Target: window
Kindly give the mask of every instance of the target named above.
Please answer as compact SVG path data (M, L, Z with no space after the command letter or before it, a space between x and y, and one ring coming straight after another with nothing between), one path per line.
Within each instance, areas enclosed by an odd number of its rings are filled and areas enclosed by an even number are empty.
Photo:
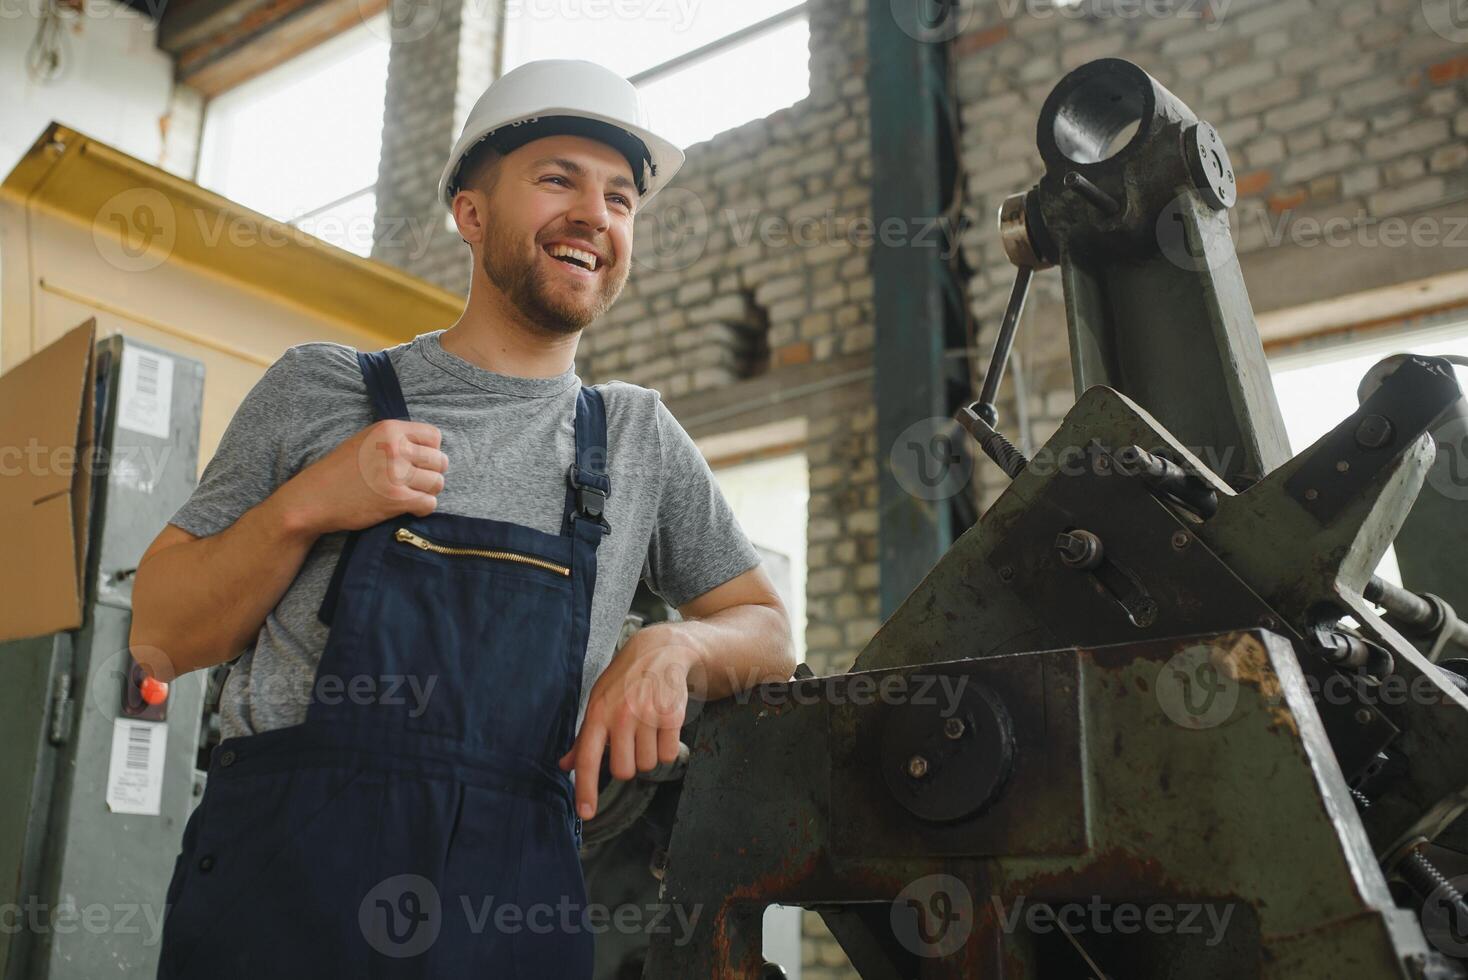
M387 75L388 49L386 15L382 14L211 100L207 109L200 155L199 184L253 209L365 257L371 252Z
M749 0L743 4L689 2L685 0L506 0L505 70L541 58L577 58L600 63L630 79L642 91L654 127L683 148L799 101L809 94L809 29L806 5L798 0Z
M1408 352L1425 355L1468 354L1468 322L1408 333L1394 332L1389 336L1312 349L1285 352L1271 358L1271 372L1292 451L1295 455L1315 442L1358 408L1357 387L1369 368L1383 358L1395 353ZM1389 549L1376 573L1400 586L1400 574L1394 552ZM1456 369L1463 388L1468 391L1468 368Z
M798 660L804 662L806 621L805 602L807 569L806 550L809 489L807 460L803 453L790 453L768 458L713 467L714 476L736 519L752 543L765 555L771 577L786 603Z

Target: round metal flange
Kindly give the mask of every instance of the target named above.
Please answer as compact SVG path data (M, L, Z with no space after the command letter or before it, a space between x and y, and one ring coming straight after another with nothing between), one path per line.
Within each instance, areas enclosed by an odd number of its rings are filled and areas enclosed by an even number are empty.
M1012 771L1015 747L1012 722L1000 698L986 688L966 682L954 709L944 698L940 703L905 703L892 708L883 726L881 750L882 777L895 800L913 815L927 822L949 822L971 817L996 801Z
M1010 195L1001 203L998 215L1000 238L1007 258L1017 267L1039 270L1052 267L1054 263L1045 257L1044 251L1031 227L1032 221L1036 220L1033 196L1036 192L1033 190Z
M1216 211L1232 207L1238 198L1235 175L1224 144L1216 129L1208 122L1198 122L1186 128L1183 133L1183 147L1191 176L1206 202Z

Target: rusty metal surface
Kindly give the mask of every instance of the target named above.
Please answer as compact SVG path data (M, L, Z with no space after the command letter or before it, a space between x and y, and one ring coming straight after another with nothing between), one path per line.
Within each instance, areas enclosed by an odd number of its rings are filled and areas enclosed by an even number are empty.
M705 818L676 824L662 899L701 911L694 939L680 946L655 936L646 977L756 977L759 910L772 901L827 910L865 908L840 928L859 958L881 953L899 976L1069 976L1062 935L1016 927L1032 907L1136 906L1228 919L1217 943L1179 928L1117 942L1088 937L1109 976L1146 977L1224 974L1174 972L1184 963L1197 972L1215 956L1228 960L1230 977L1409 976L1397 953L1427 955L1422 939L1399 923L1290 645L1272 634L1254 631L1004 658L991 664L1026 658L1073 664L1083 750L1073 764L1084 779L1088 846L1080 853L1021 854L1025 842L977 855L913 854L911 831L894 831L881 819L854 819L836 809L838 799L861 805L882 783L843 745L877 729L887 705L839 706L815 698L789 703L784 684L767 689L776 707L756 700L712 704L702 723L683 799ZM933 875L962 883L963 941L940 957L873 933L892 917L895 899ZM1158 689L1172 684L1179 657L1204 658L1230 689L1228 709L1194 728L1178 723ZM805 769L780 763L792 754L856 761L830 767L829 781L809 779ZM1004 693L1017 719L1036 692L1018 683ZM1288 843L1290 862L1260 860L1264 841ZM1340 963L1361 963L1361 973L1342 973ZM1016 725L1019 752L1031 748ZM1057 822L1042 809L1032 819Z

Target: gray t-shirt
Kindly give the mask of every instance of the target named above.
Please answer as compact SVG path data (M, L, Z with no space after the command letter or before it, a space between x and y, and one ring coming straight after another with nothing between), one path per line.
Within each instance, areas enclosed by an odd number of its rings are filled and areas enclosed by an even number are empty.
M656 391L621 382L596 385L605 400L608 424L608 471L612 490L604 511L612 530L599 545L578 727L592 686L609 662L640 577L675 608L755 566L761 559L738 525L697 447L663 404ZM580 380L572 369L554 378L534 379L493 374L447 351L440 344L440 329L389 350L412 419L438 426L449 465L436 511L512 522L553 534L561 533L567 470L574 456L574 412ZM374 421L353 349L318 341L291 347L270 367L241 403L194 493L169 522L201 538L221 532L295 474ZM335 531L316 540L296 577L264 622L254 643L233 666L221 694L221 725L224 738L302 723L328 631L316 615L348 533Z

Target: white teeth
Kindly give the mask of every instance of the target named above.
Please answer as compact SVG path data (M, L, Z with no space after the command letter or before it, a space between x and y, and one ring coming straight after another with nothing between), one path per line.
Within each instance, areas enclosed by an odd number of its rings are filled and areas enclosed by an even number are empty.
M554 257L570 257L582 263L594 272L599 263L595 254L582 250L576 249L566 245L557 243L548 247L547 252Z

